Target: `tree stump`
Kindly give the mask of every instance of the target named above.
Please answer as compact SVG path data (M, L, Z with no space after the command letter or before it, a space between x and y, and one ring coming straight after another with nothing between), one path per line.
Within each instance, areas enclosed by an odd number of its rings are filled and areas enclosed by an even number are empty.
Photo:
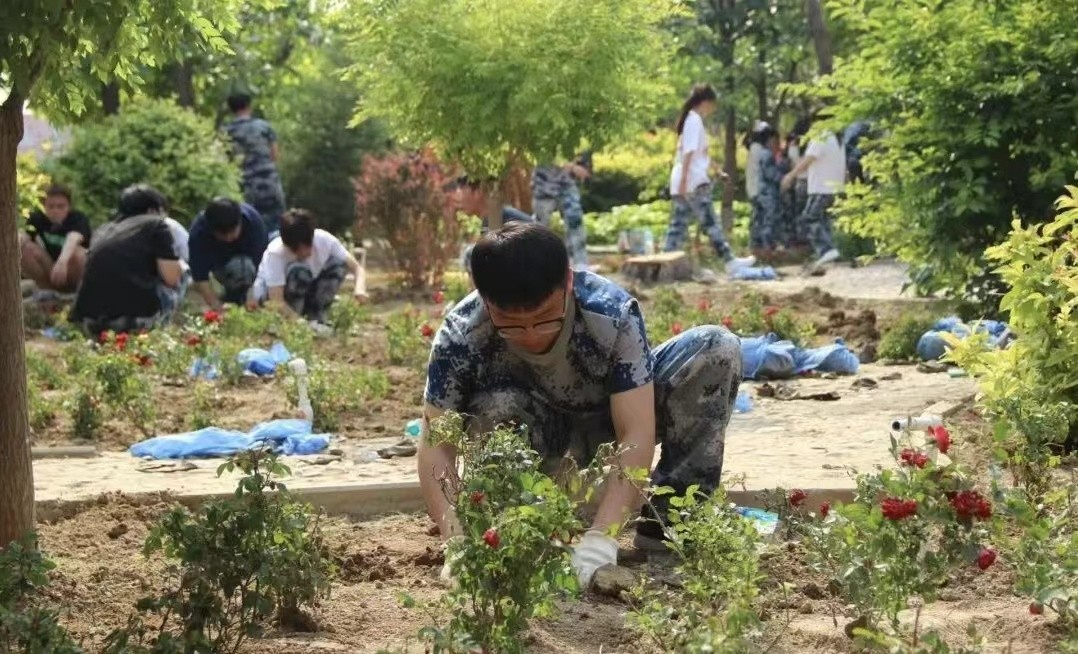
M647 283L661 283L688 280L692 275L692 262L686 253L679 251L651 255L637 256L627 259L622 267L622 273L627 277Z

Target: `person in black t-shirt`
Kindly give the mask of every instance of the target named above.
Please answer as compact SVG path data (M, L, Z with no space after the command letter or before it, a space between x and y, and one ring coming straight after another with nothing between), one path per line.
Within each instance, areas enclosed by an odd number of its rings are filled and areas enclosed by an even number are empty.
M85 273L71 315L71 320L93 334L109 330L120 332L151 328L168 322L184 294L190 276L180 264L170 229L165 220L166 202L160 192L146 185L134 185L121 194L118 216L99 229L87 256Z
M55 184L48 188L43 203L44 211L34 211L29 215L24 232L20 234L21 260L23 276L34 281L39 289L65 292L72 291L77 287L82 278L91 237L90 221L85 214L72 209L71 191L63 185Z

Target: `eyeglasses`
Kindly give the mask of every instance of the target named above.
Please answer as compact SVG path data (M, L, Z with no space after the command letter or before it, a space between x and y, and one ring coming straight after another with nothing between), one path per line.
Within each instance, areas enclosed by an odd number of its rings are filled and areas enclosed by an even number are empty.
M538 335L551 335L560 332L565 321L568 310L569 294L566 291L564 299L562 316L558 318L539 322L534 324L529 327L521 326L507 326L503 327L499 326L491 320L498 336L504 339L511 340L520 338L530 331Z

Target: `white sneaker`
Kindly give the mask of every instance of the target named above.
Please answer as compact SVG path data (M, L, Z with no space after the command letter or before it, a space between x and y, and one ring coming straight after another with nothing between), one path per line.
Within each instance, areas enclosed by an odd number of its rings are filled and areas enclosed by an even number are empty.
M740 268L750 267L754 266L757 260L755 256L750 255L742 258L735 258L726 263L726 268L728 271Z
M814 267L819 267L835 261L840 258L840 254L838 250L834 248L832 248L819 257L814 263Z

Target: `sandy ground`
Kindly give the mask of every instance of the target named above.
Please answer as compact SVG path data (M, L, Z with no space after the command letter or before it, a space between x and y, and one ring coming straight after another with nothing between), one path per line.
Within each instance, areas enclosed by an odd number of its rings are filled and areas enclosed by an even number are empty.
M923 374L908 366L892 367L865 365L860 375L833 379L803 379L786 382L802 394L836 391L841 398L835 401L803 400L780 400L757 397L754 382L742 386L753 397L754 407L749 413L734 415L727 434L724 476L742 476L748 490L782 487L827 488L854 488L847 467L864 471L878 465L889 465L888 426L894 417L915 414L938 402L956 403L972 396L975 384L967 379L954 379L942 374ZM184 464L174 463L146 471L162 463L138 460L125 452L105 452L91 459L41 459L34 463L35 493L38 500L77 500L112 491L137 492L169 491L194 494L228 492L234 487L234 478L215 476L220 459L201 459ZM285 458L293 473L292 488L307 488L362 483L412 482L415 478L415 458L364 461L361 454L398 442L397 436L375 439L336 438L329 447L341 454ZM877 381L877 388L853 388L855 380L866 377ZM880 379L898 373L901 379ZM176 470L193 465L194 469Z

